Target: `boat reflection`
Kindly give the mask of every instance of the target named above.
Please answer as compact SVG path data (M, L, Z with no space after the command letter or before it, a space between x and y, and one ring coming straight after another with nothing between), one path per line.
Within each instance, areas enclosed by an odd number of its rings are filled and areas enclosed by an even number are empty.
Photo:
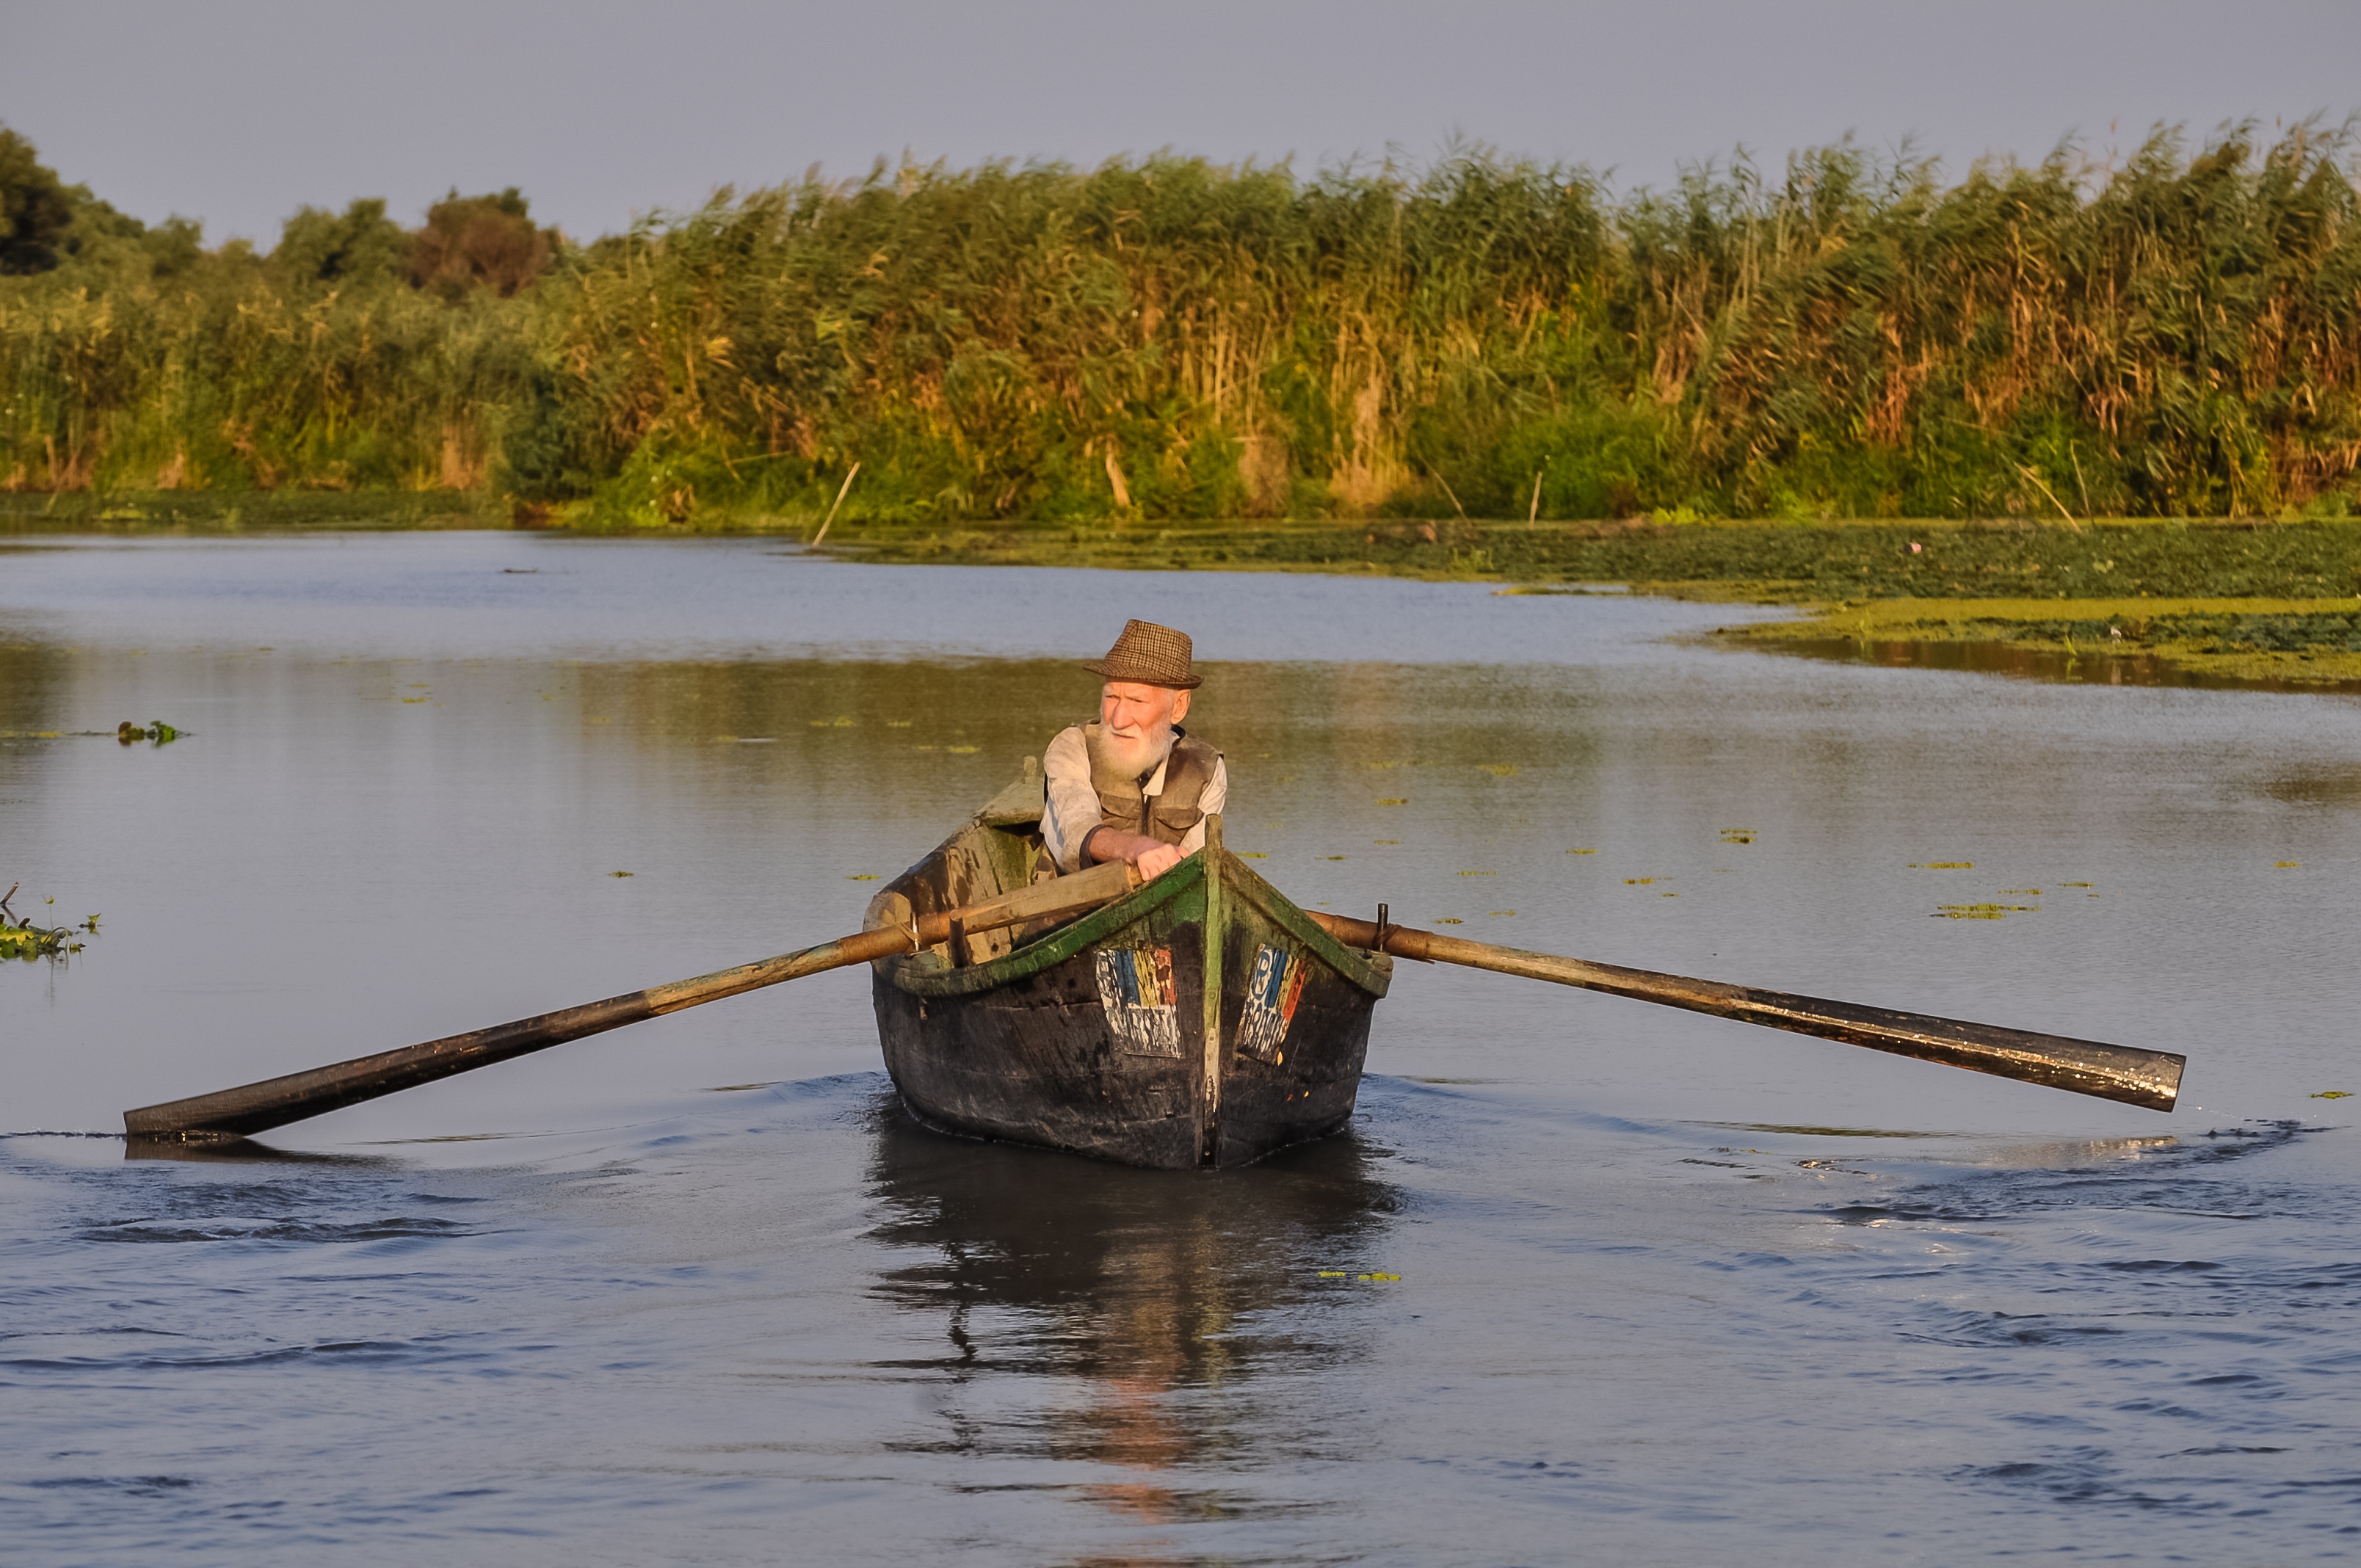
M1399 1192L1375 1174L1376 1152L1349 1135L1287 1151L1243 1170L1177 1173L1110 1166L1063 1154L951 1138L917 1125L896 1102L878 1113L871 1185L882 1215L873 1235L902 1255L877 1277L874 1296L905 1311L939 1317L950 1351L914 1365L948 1375L941 1409L950 1430L928 1442L936 1452L1071 1462L1104 1470L1078 1489L1133 1524L1158 1526L1255 1511L1252 1497L1223 1485L1263 1460L1292 1459L1334 1442L1307 1375L1359 1356L1361 1340L1330 1307L1372 1271L1401 1205Z

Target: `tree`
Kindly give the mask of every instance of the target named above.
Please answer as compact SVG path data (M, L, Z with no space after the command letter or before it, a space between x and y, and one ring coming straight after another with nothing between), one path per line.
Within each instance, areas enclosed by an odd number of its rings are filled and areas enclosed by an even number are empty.
M39 163L35 145L17 133L0 125L0 273L23 274L48 270L59 265L58 246L73 219L73 206L68 192L54 171Z
M385 215L384 199L364 199L352 202L341 215L306 204L287 220L271 260L291 278L300 281L349 284L390 279L403 267L412 237Z
M445 200L429 208L426 225L412 240L407 269L412 282L456 301L474 287L489 287L502 298L510 297L547 270L554 258L557 235L532 224L527 202L514 186L499 193L462 198L454 188Z

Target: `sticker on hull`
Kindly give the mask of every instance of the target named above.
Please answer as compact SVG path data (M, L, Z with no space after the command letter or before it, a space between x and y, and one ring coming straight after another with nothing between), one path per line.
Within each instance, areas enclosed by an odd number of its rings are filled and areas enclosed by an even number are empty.
M1094 955L1097 985L1109 1029L1119 1050L1127 1054L1180 1057L1182 1053L1170 948L1158 948L1150 949L1101 948Z
M1299 1003L1306 977L1306 964L1301 955L1273 945L1260 946L1246 992L1237 1049L1262 1061L1279 1059L1279 1054Z

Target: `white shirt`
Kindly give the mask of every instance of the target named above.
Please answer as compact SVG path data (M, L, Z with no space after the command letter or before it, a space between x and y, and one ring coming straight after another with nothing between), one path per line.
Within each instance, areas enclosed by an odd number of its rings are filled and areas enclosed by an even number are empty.
M1046 805L1041 825L1045 846L1061 873L1071 874L1082 869L1082 845L1102 822L1099 798L1092 780L1088 751L1081 726L1073 726L1059 733L1044 751L1042 762L1046 784ZM1208 815L1223 812L1226 803L1226 764L1217 758L1211 780L1199 797L1198 807ZM1160 796L1166 783L1166 760L1161 760L1143 788L1148 797ZM1201 821L1184 839L1180 847L1185 856L1204 847L1205 825Z

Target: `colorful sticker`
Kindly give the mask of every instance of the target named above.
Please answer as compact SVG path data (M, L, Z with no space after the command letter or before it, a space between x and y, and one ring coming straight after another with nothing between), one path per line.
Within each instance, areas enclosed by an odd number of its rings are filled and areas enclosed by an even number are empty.
M1170 949L1161 947L1154 949L1099 948L1094 955L1096 979L1104 1014L1118 1049L1129 1054L1178 1057L1182 1054Z
M1246 1054L1266 1061L1276 1058L1299 1004L1307 972L1302 956L1269 944L1259 948L1246 994L1237 1048Z

